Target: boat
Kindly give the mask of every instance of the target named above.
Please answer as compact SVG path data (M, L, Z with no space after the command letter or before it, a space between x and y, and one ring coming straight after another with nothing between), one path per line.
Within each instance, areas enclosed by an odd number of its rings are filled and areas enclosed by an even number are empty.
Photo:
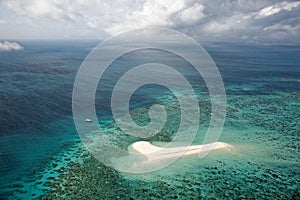
M93 121L90 119L84 119L86 120L84 121L89 123Z

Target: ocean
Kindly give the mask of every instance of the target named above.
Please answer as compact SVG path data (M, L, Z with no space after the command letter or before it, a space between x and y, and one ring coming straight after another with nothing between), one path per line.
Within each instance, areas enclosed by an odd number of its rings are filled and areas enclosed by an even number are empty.
M224 128L219 140L231 145L233 149L213 151L203 159L193 156L188 156L159 171L140 175L121 173L100 163L85 149L75 128L72 112L72 94L73 86L78 69L85 58L99 41L21 41L25 51L0 52L0 199L177 199L300 199L300 158L299 154L300 112L300 46L293 44L250 44L223 42L201 42L203 46L215 62L222 76L225 86L227 102L227 113ZM105 85L105 89L98 88L96 96L96 108L99 124L107 133L113 142L124 149L139 139L121 134L112 117L108 99L114 84L125 70L138 64L158 62L175 68L185 75L195 90L199 101L201 115L198 134L193 144L201 144L210 119L210 102L207 88L202 78L197 76L186 61L167 52L151 49L146 49L122 56L113 63L111 69L100 84ZM159 103L165 106L168 114L168 119L162 131L148 140L154 143L169 142L178 128L180 112L178 102L169 89L156 85L148 85L138 90L131 98L131 114L136 123L142 125L149 123L148 108L154 103Z

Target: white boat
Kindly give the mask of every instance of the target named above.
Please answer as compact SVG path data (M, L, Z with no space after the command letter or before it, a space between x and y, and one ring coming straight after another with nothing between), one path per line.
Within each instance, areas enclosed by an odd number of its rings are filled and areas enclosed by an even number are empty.
M90 119L84 119L86 120L84 121L89 123L93 121Z

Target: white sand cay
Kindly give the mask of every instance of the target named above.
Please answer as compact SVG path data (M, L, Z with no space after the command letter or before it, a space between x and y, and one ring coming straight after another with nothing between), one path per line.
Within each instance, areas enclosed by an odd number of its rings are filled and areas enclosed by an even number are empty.
M177 157L185 155L189 155L206 152L213 150L225 148L230 149L232 146L226 143L220 142L216 142L208 144L198 145L186 146L170 147L166 147L166 148L153 145L149 142L143 141L138 141L140 142L136 142L129 146L128 151L134 153L141 154L147 157L149 161L154 160L167 159L175 157Z
M231 145L221 142L216 142L208 144L187 146L174 146L174 143L171 145L167 143L164 147L154 145L149 142L145 141L139 141L134 143L128 147L129 156L122 156L115 159L113 157L112 160L113 166L120 171L123 172L132 174L152 172L166 167L176 161L179 157L188 155L197 154L201 157L207 155L210 151L220 149L225 149L229 150L233 148Z

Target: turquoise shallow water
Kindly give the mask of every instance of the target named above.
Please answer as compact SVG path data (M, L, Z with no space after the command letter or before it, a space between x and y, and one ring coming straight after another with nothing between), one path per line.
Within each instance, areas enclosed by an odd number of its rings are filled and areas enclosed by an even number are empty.
M230 199L298 199L300 195L299 136L299 107L300 93L299 47L288 45L246 45L222 43L208 43L204 45L218 66L224 80L227 96L227 113L225 125L220 140L233 146L229 149L217 150L200 160L197 155L185 157L162 170L152 173L137 175L120 173L101 164L91 156L81 143L74 126L71 110L71 97L72 87L76 72L81 62L95 43L91 42L79 43L57 43L53 44L45 43L24 43L25 52L1 53L1 101L0 106L1 111L0 170L1 175L0 199L81 199ZM149 139L152 143L167 142L176 131L178 119L178 105L170 92L161 88L145 88L148 93L142 91L133 98L131 115L139 124L148 123L147 109L152 102L157 101L168 107L169 120L163 130L157 135ZM106 101L99 98L96 107L101 125L113 141L124 149L130 144L138 139L121 134L109 115L109 111L105 109ZM204 83L194 77L188 69L186 73L197 91L201 111L200 130L193 143L201 144L208 125L210 113L210 103ZM163 57L159 57L153 52L155 60L164 59L165 64L173 64L179 67L186 64L181 60L177 60L170 55L159 53ZM149 62L154 59L146 56L150 52L139 52L139 58L132 63ZM134 58L134 54L120 59L115 65L116 70L119 65L130 64L127 60ZM98 94L109 92L100 90ZM112 77L111 81L118 77Z

